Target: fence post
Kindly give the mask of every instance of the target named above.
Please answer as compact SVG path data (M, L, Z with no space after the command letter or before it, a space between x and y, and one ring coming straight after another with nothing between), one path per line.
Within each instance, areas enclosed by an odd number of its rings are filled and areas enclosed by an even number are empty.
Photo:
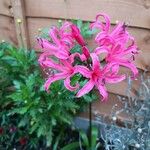
M26 20L24 2L23 0L11 0L12 7L14 20L15 21L16 35L17 33L18 46L21 47L28 48L29 46L29 39Z

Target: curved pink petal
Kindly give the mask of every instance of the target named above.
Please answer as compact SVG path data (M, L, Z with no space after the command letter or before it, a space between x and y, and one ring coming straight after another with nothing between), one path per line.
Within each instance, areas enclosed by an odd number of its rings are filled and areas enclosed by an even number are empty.
M71 62L71 63L75 63L74 62L75 57L77 57L81 59L81 61L85 61L86 59L86 58L84 54L76 53L78 52L71 54L69 58Z
M113 46L111 50L112 55L118 55L122 54L123 50L122 46L119 44L117 44Z
M98 86L97 84L97 89L98 89L100 94L101 94L103 98L102 97L102 101L106 101L108 98L108 94L105 86L99 84Z
M45 81L44 87L47 92L48 92L49 88L49 87L52 83L56 81L61 80L67 77L67 74L61 73L57 73L59 74L56 74L52 76L50 76L46 82Z
M133 72L133 78L136 78L138 74L138 70L134 64L128 62L126 63L119 63L119 64L128 68Z
M104 31L107 31L108 33L110 26L110 20L109 16L103 13L101 13L96 16L96 21L92 23L91 23L90 27L91 29L95 28L99 28ZM97 20L100 18L98 17L103 17L105 21L105 23L101 22L103 21Z
M53 55L57 57L58 58L63 59L67 59L69 57L69 53L67 49L68 48L62 45L59 46L59 47L52 44L47 40L43 39L38 39L38 43L39 43L44 53L47 53L49 55Z
M42 53L39 57L38 61L41 66L43 66L43 62L44 62L47 56L47 54L43 53Z
M98 33L95 38L96 43L101 46L103 45L108 46L109 45L113 45L115 41L116 40L107 33L102 31L103 32Z
M44 66L52 68L56 70L63 71L65 70L65 67L59 64L55 63L52 59L49 58L42 62L42 63Z
M79 65L77 65L73 68L75 68L75 72L77 73L81 73L80 74L87 78L91 78L91 72L87 67Z
M129 33L124 29L126 29L126 25L123 23L118 23L114 28L111 33L110 36L110 37L114 37L113 38L116 42L125 44L129 39L130 35L129 37Z
M109 48L105 46L100 46L102 47L98 47L94 50L94 54L95 53L98 55L102 53L108 53L109 52Z
M64 84L67 89L71 91L73 91L79 88L79 84L77 82L75 86L73 86L69 83L71 83L70 78L75 74L73 74L69 76L64 80Z
M52 39L55 44L56 42L56 45L59 45L60 44L60 40L58 38L58 29L56 27L52 27L49 32L49 34Z
M135 41L134 37L130 36L129 39L129 43L131 43L127 45L130 46L128 47L136 45L135 42Z
M65 42L65 45L69 47L70 50L74 45L74 42L72 37L68 35L63 35L63 38L61 40L64 44Z
M39 44L43 50L47 50L54 51L58 50L58 47L57 47L49 42L48 40L39 38L37 40Z
M69 59L69 58L66 60L61 59L60 62L66 67L66 71L74 69L73 68L72 64Z
M59 34L60 32L61 41L62 41L70 48L72 48L74 45L74 40L72 36L71 27L72 23L70 22L66 22L61 26L60 30Z
M63 32L67 32L67 31L70 27L72 24L73 23L67 21L65 22L64 23L60 28L60 31Z
M127 77L124 75L119 75L121 76L117 75L115 76L109 76L105 77L105 82L110 83L117 83L122 81Z
M61 49L61 48L53 54L55 56L60 59L68 59L69 57L69 52L64 51L64 49Z
M118 62L118 64L128 68L133 72L133 78L136 78L138 74L138 70L135 65L129 62L120 62L122 61Z
M88 93L93 89L94 85L94 83L92 79L90 79L78 92L76 96L79 98L80 97Z
M122 33L125 33L124 27L124 23L118 23L113 29L111 33L111 36L119 35L118 36Z
M95 70L99 70L100 68L100 64L98 56L94 53L91 53L90 55L92 59L92 69Z
M105 76L109 74L114 75L116 75L119 71L119 65L114 62L109 62L111 63L108 63L104 66L102 71Z
M112 64L110 71L111 69L111 75L115 75L118 74L120 66L119 68L119 65L114 63L115 64Z

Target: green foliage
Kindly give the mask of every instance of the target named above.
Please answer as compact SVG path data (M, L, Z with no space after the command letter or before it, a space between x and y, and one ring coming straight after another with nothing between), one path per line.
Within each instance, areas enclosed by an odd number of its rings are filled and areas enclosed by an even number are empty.
M92 126L92 138L91 145L90 145L88 136L87 135L85 132L86 131L80 130L79 131L79 136L80 134L79 142L73 142L69 144L62 148L62 150L77 150L77 148L81 149L90 150L98 150L99 146L100 148L100 144L101 143L97 142L98 134L98 128L96 126Z
M6 145L11 149L11 143L19 144L19 138L23 136L28 138L28 142L25 147L31 148L35 148L39 146L38 142L42 140L41 145L49 147L50 146L57 150L61 138L62 133L56 132L60 130L64 131L68 125L71 125L73 117L79 109L78 99L77 101L73 93L65 89L61 81L56 83L52 84L50 93L46 93L43 88L44 81L37 62L36 53L32 50L18 49L6 43L2 43L0 46L0 83L0 105L1 103L0 122L2 127L6 128L6 134L0 137L0 146L2 149ZM12 139L10 142L8 139L9 136L8 129L12 124L18 130L11 135ZM80 78L77 76L73 78L72 83L73 83ZM30 141L32 138L32 142L29 142Z
M75 149L79 148L80 144L79 146L79 142L75 142L71 143L62 148L62 150L77 150Z
M81 141L82 145L84 146L86 150L97 150L99 148L100 144L101 143L97 142L98 134L98 128L94 126L92 126L92 133L91 146L90 145L88 138L88 137L85 132L81 131L78 133L80 133Z

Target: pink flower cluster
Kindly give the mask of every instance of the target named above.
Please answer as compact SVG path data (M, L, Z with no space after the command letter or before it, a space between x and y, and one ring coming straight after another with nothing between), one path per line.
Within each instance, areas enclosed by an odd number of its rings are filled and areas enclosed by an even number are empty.
M111 31L110 18L105 14L98 14L95 21L90 25L90 30L95 28L99 30L95 38L95 42L97 46L94 50L90 51L78 27L70 22L65 22L60 28L54 27L50 28L49 35L51 40L49 40L38 38L38 42L42 49L42 53L39 58L39 62L41 66L45 69L46 68L53 70L50 74L44 86L48 92L50 85L54 82L58 80L64 80L64 85L67 89L71 91L78 90L76 96L80 97L88 93L95 87L98 89L103 98L102 100L107 100L108 94L105 86L107 82L108 83L116 83L122 81L127 77L124 75L118 75L120 66L128 67L132 72L134 79L137 75L138 71L134 63L134 57L138 52L138 50L133 37L127 32L125 23L118 23ZM76 74L81 74L84 78L89 81L85 84L81 89L79 83L77 83L73 86L71 83L71 78ZM72 49L76 44L80 45L82 53L74 52L73 54ZM103 53L105 53L105 65L100 64L100 60L99 56ZM76 59L80 59L80 65L76 63ZM101 16L106 22L99 21Z

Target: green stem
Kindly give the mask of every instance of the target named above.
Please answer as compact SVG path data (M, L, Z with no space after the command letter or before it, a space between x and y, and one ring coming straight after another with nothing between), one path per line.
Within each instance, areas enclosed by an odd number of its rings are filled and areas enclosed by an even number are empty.
M90 150L92 149L92 102L90 102L89 105L89 144Z

